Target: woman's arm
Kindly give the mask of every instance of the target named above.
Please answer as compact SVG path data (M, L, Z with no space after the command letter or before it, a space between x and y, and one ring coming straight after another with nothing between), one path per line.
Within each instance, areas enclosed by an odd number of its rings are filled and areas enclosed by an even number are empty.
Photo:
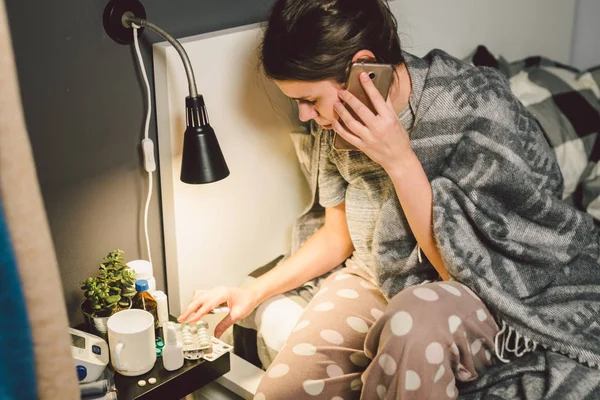
M330 271L348 258L354 249L350 237L346 221L345 204L343 203L337 206L325 209L325 224L307 240L298 251L285 261L244 287L216 287L207 293L196 291L192 300L178 319L179 322L187 321L191 323L197 321L209 312L222 304L227 304L230 310L223 320L215 327L215 336L219 337L229 326L250 314L255 307L268 298L295 288L312 279Z
M292 256L246 286L254 294L257 304L273 296L293 289L316 277L330 271L348 258L354 250L348 230L345 208L345 202L337 206L325 210L325 224L307 240Z
M385 169L394 184L398 198L417 242L441 277L447 281L450 277L442 259L433 234L433 196L430 183L420 163L412 149L407 132L398 120L390 97L385 101L367 75L363 72L360 78L364 87L377 111L377 115L373 114L363 103L346 90L340 91L340 99L353 109L363 122L356 120L341 103L335 103L334 110L346 124L347 129L336 120L332 121L334 129L350 143L354 145Z
M444 264L433 233L433 196L431 186L420 162L414 153L410 151L405 158L387 166L386 170L393 183L402 208L412 231L420 247L443 280L450 280L449 272Z

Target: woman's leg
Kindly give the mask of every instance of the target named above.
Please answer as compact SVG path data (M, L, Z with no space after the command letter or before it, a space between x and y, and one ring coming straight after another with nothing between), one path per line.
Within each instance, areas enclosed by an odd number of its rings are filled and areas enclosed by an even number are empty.
M368 333L365 344L366 355L374 360L363 375L364 389L361 399L380 399L425 400L457 399L456 381L473 381L480 371L494 363L494 336L498 331L498 327L485 305L471 290L456 282L437 282L411 287L401 292L391 300L384 314Z
M382 314L387 304L386 300L378 289L361 277L344 269L322 281L321 289L310 302L286 343L268 369L257 391L255 400L306 399L358 399L362 388L361 375L370 361L364 354L364 343L367 332Z

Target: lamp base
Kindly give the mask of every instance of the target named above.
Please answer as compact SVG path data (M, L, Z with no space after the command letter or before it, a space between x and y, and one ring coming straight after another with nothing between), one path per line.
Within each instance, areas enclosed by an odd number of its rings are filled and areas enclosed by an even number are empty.
M134 17L146 19L146 14L145 9L141 3L137 0L111 0L105 8L103 16L103 22L104 28L109 37L118 43L127 45L133 43L133 38L132 27L124 22L124 16ZM143 28L138 31L142 32Z

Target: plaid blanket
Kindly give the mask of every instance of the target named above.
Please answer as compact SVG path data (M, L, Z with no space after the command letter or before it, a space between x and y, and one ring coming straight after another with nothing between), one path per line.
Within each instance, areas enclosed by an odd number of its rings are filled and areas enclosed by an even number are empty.
M580 72L537 56L513 63L494 57L482 47L469 59L473 64L490 66L500 71L509 79L512 92L522 103L511 101L512 94L503 92L500 74L485 69L481 74L465 75L445 102L462 108L495 108L499 100L510 102L506 116L520 135L513 137L501 132L493 122L479 121L461 129L455 138L439 133L435 150L443 152L447 151L441 143L452 143L454 155L435 171L427 169L427 160L434 158L416 145L432 182L434 193L435 228L446 262L453 275L474 289L498 316L503 325L499 357L511 357L501 349L521 355L509 364L495 367L476 381L460 388L461 396L471 399L496 398L600 398L600 371L585 365L597 366L600 355L599 294L598 233L592 222L566 204L571 204L599 220L598 133L600 129L598 70ZM319 282L312 282L277 300L289 300L298 306L295 313L288 314L290 330ZM237 338L242 331L257 329L256 338L271 334L265 328L265 309L256 313L237 326ZM538 127L523 109L523 105L535 117L556 155L561 171L553 171L555 160L549 157L535 132ZM495 220L478 209L481 205L507 211ZM255 353L266 367L278 349L266 345L272 352L261 355L260 345ZM481 85L488 88L482 98L465 95ZM502 193L512 185L519 190L507 190L516 198L504 198ZM466 127L479 133L464 140ZM464 169L465 159L470 160L473 168ZM548 274L548 266L563 273ZM437 118L431 114L431 131ZM459 157L459 164L451 164Z

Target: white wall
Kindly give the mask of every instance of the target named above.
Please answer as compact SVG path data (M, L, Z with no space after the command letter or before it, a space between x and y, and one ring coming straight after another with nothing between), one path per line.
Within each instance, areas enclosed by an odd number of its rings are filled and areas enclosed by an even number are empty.
M577 3L573 37L573 46L571 62L575 66L581 69L589 68L593 66L600 65L600 0L578 0Z
M440 48L457 57L467 56L478 45L484 43L493 54L500 54L510 61L533 55L541 55L566 63L570 61L572 34L572 27L575 11L575 0L417 0L400 0L391 2L390 6L398 21L400 36L404 49L420 57L433 48ZM600 0L587 0L596 3L595 12L599 10Z

